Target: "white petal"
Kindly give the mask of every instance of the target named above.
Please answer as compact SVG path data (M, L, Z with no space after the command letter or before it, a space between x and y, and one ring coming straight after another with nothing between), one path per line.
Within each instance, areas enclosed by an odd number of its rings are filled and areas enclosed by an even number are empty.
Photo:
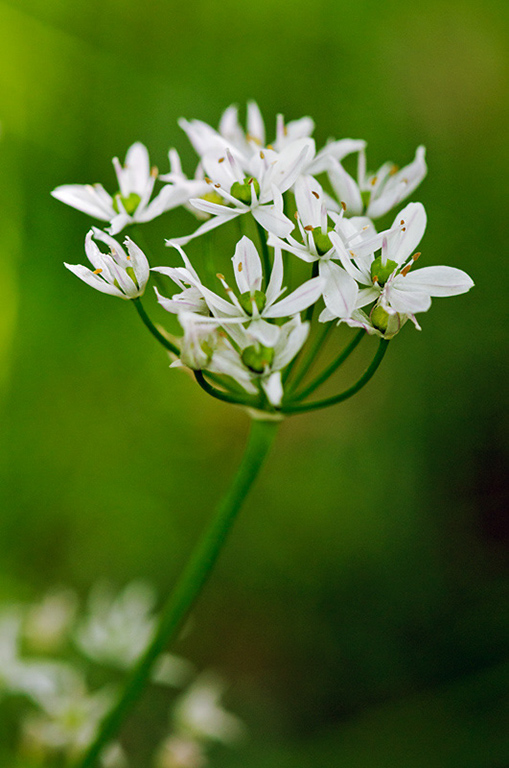
M235 277L240 293L260 291L263 275L261 261L256 248L253 242L248 237L244 236L237 244L234 255L232 259Z
M190 235L178 238L173 238L165 241L167 246L185 245L192 240L220 226L234 217L228 215L228 216L219 215L210 219L200 226L195 232ZM234 215L238 215L242 212L238 210Z
M276 407L280 405L283 395L283 388L281 378L281 373L278 371L273 373L267 378L262 379L261 384L270 403Z
M315 303L321 295L324 288L324 280L318 276L307 281L286 297L271 306L263 312L263 316L268 318L285 317L296 314Z
M86 283L97 290L103 293L119 297L123 299L129 298L115 286L108 283L90 270L82 265L71 265L64 262L64 266Z
M285 237L289 235L294 228L293 223L274 205L270 205L257 206L252 209L252 214L256 221L267 231L274 234L279 237Z
M266 296L267 307L270 307L277 299L281 295L283 278L283 262L281 249L276 242L274 249L274 257L269 284L267 285ZM270 236L269 238L269 245L270 243Z
M343 269L333 262L329 261L320 261L319 264L320 275L325 279L325 285L323 291L323 295L326 306L332 312L339 318L344 318L350 316L355 306L358 292L358 287L354 279Z
M72 184L59 186L50 193L56 199L102 221L109 221L115 214L112 205L112 198L108 195L109 201L109 205L106 204L103 196L99 194L95 186L87 185Z
M149 278L150 269L148 260L142 250L128 237L125 237L125 243L132 261L132 265L140 290L144 288Z
M261 146L265 146L265 128L263 118L256 102L250 101L247 106L247 131L250 138L254 139Z
M432 266L411 271L405 276L398 274L392 284L400 290L421 291L435 297L443 297L457 295L467 292L474 284L472 280L466 272L456 268L445 266Z
M328 173L331 184L337 196L339 201L345 203L348 215L358 215L362 213L363 209L363 204L360 191L356 182L345 170L340 163L332 159L329 168Z
M307 173L315 175L325 171L329 168L331 158L339 161L351 153L359 151L366 146L366 142L362 140L343 139L341 140L329 142L323 149L319 151L314 159L306 169Z
M280 335L274 351L275 351L272 367L275 370L283 369L295 356L299 351L305 342L308 335L310 326L309 322L303 322L297 317L296 319L286 323L280 329Z
M298 212L301 220L304 226L311 226L315 228L321 226L321 207L324 200L323 190L320 184L310 175L303 175L298 178L295 184L295 198Z
M426 228L427 219L424 207L421 203L410 203L404 209L399 212L394 221L392 228L386 233L387 237L387 256L399 265L403 264L415 251L423 236Z
M267 322L260 318L251 322L247 328L247 332L265 346L273 348L276 344L280 334L280 330L279 326Z

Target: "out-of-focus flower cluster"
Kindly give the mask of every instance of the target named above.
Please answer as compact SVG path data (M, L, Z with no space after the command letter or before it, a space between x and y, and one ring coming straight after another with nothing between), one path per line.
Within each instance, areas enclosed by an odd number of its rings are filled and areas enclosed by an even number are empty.
M66 264L77 276L100 291L139 302L150 276L147 255L127 237L124 248L112 237L130 223L138 225L182 205L203 221L191 234L167 238L180 265L151 267L174 285L155 290L161 307L177 316L183 332L175 345L179 357L173 364L211 373L227 392L239 387L249 396L257 397L262 409L277 411L285 399L283 372L305 346L313 317L323 324L344 324L390 340L409 319L419 329L416 314L429 310L432 298L466 293L474 282L459 268L444 266L415 267L427 221L423 204L407 201L427 174L424 146L418 147L412 161L401 169L389 161L373 173L367 171L365 141L356 139L330 140L319 150L312 136L315 122L308 117L286 123L279 114L274 136L268 137L258 105L249 102L245 130L234 105L223 113L217 130L200 120L179 121L198 156L198 165L191 179L184 174L177 150L169 151L170 172L160 175L150 164L147 150L140 142L129 148L124 167L114 158L119 190L111 197L101 185L65 185L52 192L56 198L109 224L109 235L95 228L86 236L85 249L93 269ZM243 234L231 248L231 274L222 274L214 263L204 270L204 257L191 259L182 248L235 219ZM392 222L377 229L374 221L393 211ZM310 264L308 275L296 278L298 261ZM164 186L150 203L157 178Z
M117 595L106 584L98 584L91 592L84 610L80 611L78 598L71 590L60 590L49 593L37 604L0 605L0 717L4 718L10 706L16 705L16 713L22 712L18 731L13 735L11 749L32 766L45 766L75 759L92 743L102 720L115 703L122 684L122 675L134 666L151 641L157 622L155 591L145 583L133 582ZM152 684L168 688L169 715L167 735L160 744L154 745L152 761L153 768L196 768L207 765L210 745L214 742L232 743L242 736L244 729L240 720L222 707L220 699L226 686L220 676L208 671L199 674L191 662L170 654L162 654L152 674ZM127 768L129 761L119 741L109 744L100 757L103 768ZM88 681L99 677L107 682L92 690Z

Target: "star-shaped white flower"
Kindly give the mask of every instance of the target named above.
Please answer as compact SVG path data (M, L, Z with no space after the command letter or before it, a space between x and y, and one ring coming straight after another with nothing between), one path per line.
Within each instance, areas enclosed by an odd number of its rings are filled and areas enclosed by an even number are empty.
M446 266L434 266L413 270L412 266L420 255L414 251L422 239L426 226L426 213L421 203L409 203L396 217L392 227L358 246L354 245L355 251L346 249L344 244L336 233L331 233L330 237L345 269L359 284L366 286L359 293L356 310L375 301L375 306L370 315L370 322L385 333L388 316L399 315L398 323L402 325L401 318L409 317L419 329L414 314L430 309L432 297L451 296L466 292L475 284L463 270ZM359 322L364 328L365 318L358 316ZM379 257L374 255L382 246ZM327 314L323 319L331 319Z
M53 197L97 219L110 222L109 231L111 235L118 234L126 225L150 221L170 209L182 205L185 189L182 185L174 184L166 185L152 201L150 200L158 173L157 167L151 168L147 149L142 143L137 142L129 148L123 167L117 158L112 159L120 190L112 196L107 192L101 184L73 184L60 186L51 192Z
M250 335L263 344L271 347L276 343L281 327L269 321L274 319L294 316L316 302L321 295L325 281L319 277L308 280L285 298L281 298L283 291L283 263L280 249L275 248L274 261L266 292L262 291L263 277L262 264L255 245L248 237L244 236L238 243L232 260L235 278L240 295L236 295L222 275L217 274L226 291L229 301L222 298L202 284L183 250L177 245L185 264L185 268L158 267L153 269L191 288L184 288L184 296L167 299L156 290L159 302L169 312L178 312L184 309L196 310L196 293L190 298L195 307L183 307L183 302L189 305L189 290L194 289L202 296L210 313L224 324L228 332L235 340L239 330L234 324L246 324Z
M124 241L126 250L111 236L94 227L87 234L85 241L85 253L95 270L91 270L83 265L72 265L67 263L63 264L79 278L98 291L124 299L133 299L143 295L149 276L150 267L147 258L138 246L127 236ZM106 244L111 252L107 254L100 250L94 238Z
M399 170L393 163L387 162L374 174L368 175L366 171L366 161L364 149L359 152L358 161L358 177L356 182L336 159L331 159L328 172L332 186L339 200L345 204L348 215L360 215L364 213L372 219L378 218L392 209L413 192L426 175L425 150L424 146L419 146L416 152L415 158L410 164Z

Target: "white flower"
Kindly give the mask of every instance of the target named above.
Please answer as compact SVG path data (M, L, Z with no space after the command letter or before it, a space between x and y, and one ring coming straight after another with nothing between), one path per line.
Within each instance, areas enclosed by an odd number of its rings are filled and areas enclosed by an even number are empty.
M130 238L126 237L124 241L127 251L111 236L94 227L87 234L85 241L85 248L86 254L94 269L93 271L83 265L72 265L64 263L67 268L83 281L100 292L126 299L133 299L143 295L149 276L150 267L147 258L141 250ZM110 248L110 253L106 254L101 251L93 238L103 242Z
M301 244L290 235L286 238L286 242L270 234L268 244L283 249L308 262L318 262L318 273L324 282L323 295L326 306L335 317L348 317L355 307L358 291L357 282L342 268L331 260L338 257L329 236L328 215L325 196L321 186L312 176L302 175L295 184L295 195L298 213L297 220L302 240ZM359 234L354 225L350 225L354 235ZM342 216L337 223L344 225ZM361 226L366 224L363 218Z
M357 252L347 251L338 235L332 232L330 236L344 267L355 280L366 287L360 292L356 307L358 309L376 300L376 305L370 315L370 323L383 332L387 332L388 316L398 315L399 328L408 316L419 329L414 314L429 310L432 297L457 295L468 291L473 285L473 280L463 271L449 266L434 266L410 271L420 254L414 252L424 233L426 225L426 213L421 203L410 203L397 215L391 228L355 247ZM381 252L379 256L365 254L372 248L374 252L380 248L381 239ZM364 326L365 318L357 316L358 322L349 323ZM320 319L332 319L327 315ZM395 327L393 319L390 325Z
M202 745L196 740L188 737L176 736L171 736L164 740L157 752L155 759L155 768L204 768L208 762Z
M197 210L214 216L190 235L167 241L168 245L183 244L239 216L250 212L261 227L281 237L287 236L295 227L283 212L283 199L282 194L292 186L300 174L309 157L314 153L314 143L309 139L303 139L293 142L278 153L271 149L261 150L251 157L247 166L239 162L229 148L222 151L210 151L201 159L212 191L216 192L224 201L219 203L195 197L189 201Z
M192 213L199 218L208 218L208 215L204 215L197 211L189 202L190 198L200 197L210 193L209 184L205 181L202 167L199 163L194 179L190 179L184 174L179 156L176 150L172 148L169 152L170 172L159 176L159 180L170 183L173 194L174 208L181 204Z
M262 290L263 275L262 264L255 245L248 237L244 236L237 244L235 253L232 259L235 279L241 296L237 297L222 275L217 274L230 301L223 299L202 284L183 250L177 246L186 266L176 272L175 268L158 267L153 269L189 285L200 293L211 313L220 321L224 320L226 329L238 344L242 344L242 338L237 338L238 334L232 323L247 323L249 334L265 346L273 346L279 337L280 327L268 321L278 318L289 317L297 314L317 301L322 292L324 281L318 277L305 282L289 295L282 299L283 263L280 249L276 248L270 279L266 291ZM189 303L189 289L185 289L185 294L183 298L166 299L156 292L161 305L170 312L179 312L183 303Z
M25 742L29 748L47 749L51 751L63 751L70 755L77 755L87 748L94 738L100 723L115 701L113 690L103 689L92 694L88 693L83 678L76 673L72 680L66 679L61 688L52 695L44 698L39 703L43 710L41 714L28 716L23 726Z
M232 345L221 347L214 352L208 370L230 376L243 386L248 393L258 394L257 383L261 386L270 404L277 408L281 403L283 395L281 372L290 362L300 350L305 342L309 332L309 322L302 322L298 314L279 328L279 332L276 342L271 346L266 346L247 331L239 341L235 338L241 351L239 353Z
M116 597L106 585L100 584L90 593L88 614L77 626L74 637L76 645L88 657L96 662L123 669L130 669L144 652L152 638L156 625L156 617L153 613L156 598L154 590L144 582L133 582L128 585ZM160 659L154 672L153 681L168 685L180 685L192 671L192 665L183 659L165 653Z
M365 153L363 149L359 152L358 171L358 180L354 180L337 160L331 159L328 172L332 186L339 200L345 204L348 215L360 215L364 213L371 218L378 218L386 213L411 194L424 178L427 172L427 167L425 161L425 150L424 146L419 146L416 152L415 159L408 165L400 170L391 162L385 163L375 174L367 175Z
M76 673L69 665L61 662L35 658L26 659L21 657L20 652L24 616L22 611L13 607L0 616L0 689L9 693L22 694L39 704L56 695L63 685L68 685L75 680Z
M75 617L77 605L76 595L69 589L49 592L40 603L32 606L27 611L24 626L24 635L30 645L30 649L40 652L52 652L60 648L67 638L67 634Z
M109 232L113 235L118 234L126 225L150 221L169 209L179 206L184 202L182 185L176 184L164 187L154 199L150 201L155 181L158 175L157 168L151 168L147 149L142 143L137 142L128 149L124 166L120 164L118 158L112 159L118 182L119 191L111 197L101 184L73 184L59 186L51 193L55 198L97 219L110 222Z
M209 672L201 675L185 692L177 701L173 711L173 723L178 733L199 740L209 740L229 743L237 740L244 734L244 727L239 718L223 709L220 704L220 700L225 688L225 684L218 676Z

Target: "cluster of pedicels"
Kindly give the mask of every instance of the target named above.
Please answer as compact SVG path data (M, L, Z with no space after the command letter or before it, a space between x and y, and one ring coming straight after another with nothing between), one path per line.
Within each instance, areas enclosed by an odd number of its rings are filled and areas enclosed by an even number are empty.
M192 179L185 175L176 149L169 150L170 172L161 176L150 164L147 149L139 142L129 148L124 165L113 159L119 190L112 196L100 185L61 185L52 194L58 199L108 224L107 233L93 227L86 236L85 250L93 269L66 263L67 268L98 291L134 301L143 320L175 357L173 365L191 368L202 387L215 396L275 414L307 409L305 404L294 406L315 388L309 385L299 398L285 380L297 361L305 359L301 351L311 334L317 339L309 344L311 357L333 325L345 324L387 341L396 335L408 319L420 330L416 315L429 309L433 297L458 295L469 290L474 283L464 271L446 266L414 267L427 222L423 204L414 201L400 207L422 181L427 171L424 146L418 147L414 159L402 169L387 161L373 174L366 170L365 141L352 139L330 140L318 152L312 135L315 123L308 117L286 123L281 115L277 117L275 138L267 142L264 122L257 104L250 102L247 108L247 126L244 131L235 105L225 110L217 130L200 120L179 121L200 160ZM127 236L123 246L113 237L128 225L145 222L183 205L202 222L191 234L165 241L180 254L181 266L150 266L146 254ZM200 275L198 259L192 263L183 246L236 219L242 232L255 231L258 245L245 233L232 248L233 279L218 272L212 287ZM139 303L152 271L172 280L174 292L155 290L160 306L177 316L184 334L177 340L155 328ZM294 268L296 259L310 264L309 272L291 292L287 287L289 273L303 272ZM393 210L398 211L390 225L378 231L373 222ZM156 180L164 184L156 196L152 197ZM356 178L345 169L349 164L357 167ZM307 359L300 376L311 367ZM318 321L310 335L312 318Z
M132 582L117 594L107 584L99 583L93 588L83 611L75 593L68 589L52 590L37 603L0 605L0 693L2 722L9 722L9 708L13 709L21 723L20 732L16 734L18 756L32 766L62 765L79 758L93 741L103 718L115 703L120 679L141 659L157 628L156 595L151 586L144 582ZM209 764L210 748L216 743L231 744L243 736L244 726L238 717L223 708L221 698L226 687L223 679L213 671L198 672L192 663L180 657L166 653L159 658L151 679L152 684L172 691L166 736L154 747L150 765L154 768L203 768ZM101 755L101 768L128 768L129 764L121 742L109 744ZM102 687L91 689L88 682L94 678L103 680Z

